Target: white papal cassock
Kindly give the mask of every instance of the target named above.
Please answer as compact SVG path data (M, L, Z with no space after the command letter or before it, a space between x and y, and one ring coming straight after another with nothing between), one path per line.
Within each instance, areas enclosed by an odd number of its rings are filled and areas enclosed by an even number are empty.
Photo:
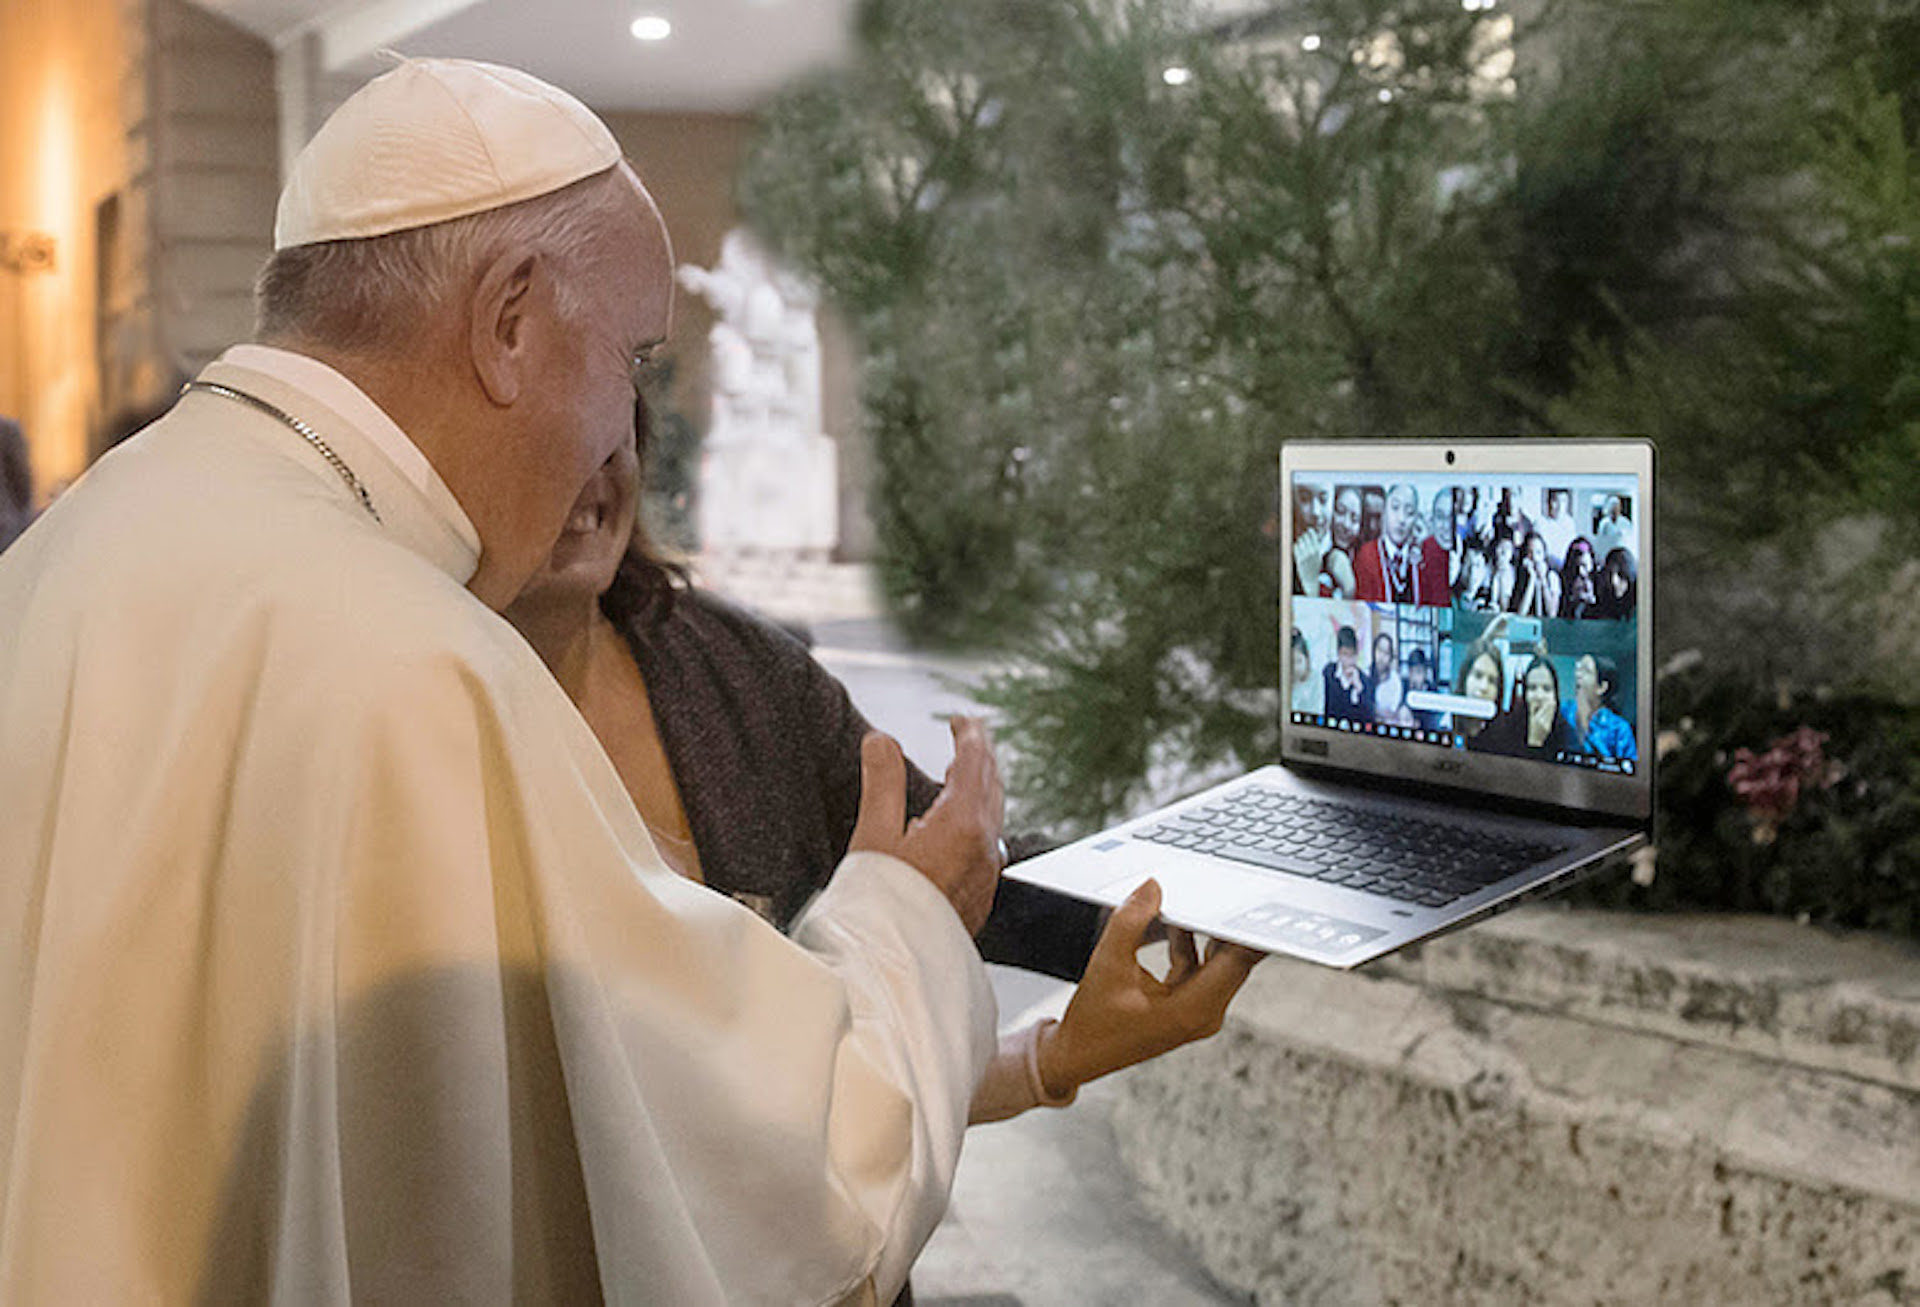
M339 375L249 346L204 374L309 422L365 483L384 524L376 524L321 455L279 420L201 392L89 471L0 561L0 1303L220 1301L795 1303L890 1297L943 1208L974 1084L991 1051L992 999L970 940L946 901L910 867L876 853L850 856L790 943L739 906L667 871L597 741L519 635L461 588L477 562L475 536L450 494L390 422Z

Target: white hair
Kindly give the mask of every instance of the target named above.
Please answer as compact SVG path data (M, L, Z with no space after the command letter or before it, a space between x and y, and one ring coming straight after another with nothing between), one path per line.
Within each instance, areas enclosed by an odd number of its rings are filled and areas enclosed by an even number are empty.
M313 243L277 251L262 269L255 286L256 338L301 340L349 351L389 347L419 336L433 316L454 306L489 262L505 250L523 244L551 258L558 270L554 285L562 315L579 312L584 275L611 227L619 192L613 182L624 170L616 168L530 200L432 225L372 237Z

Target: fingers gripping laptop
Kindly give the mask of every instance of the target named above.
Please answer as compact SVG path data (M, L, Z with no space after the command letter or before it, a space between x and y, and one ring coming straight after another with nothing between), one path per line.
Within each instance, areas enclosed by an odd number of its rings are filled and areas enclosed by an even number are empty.
M1007 876L1113 906L1149 875L1161 881L1165 919L1209 935L1346 969L1566 884L1645 841L1652 817L1652 731L1653 447L1647 441L1505 440L1290 442L1281 455L1281 759L1247 775L1011 867Z

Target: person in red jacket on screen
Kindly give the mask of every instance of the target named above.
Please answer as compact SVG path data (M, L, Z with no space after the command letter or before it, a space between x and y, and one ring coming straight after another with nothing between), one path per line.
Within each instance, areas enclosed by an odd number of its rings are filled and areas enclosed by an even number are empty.
M1414 528L1419 509L1417 492L1412 485L1400 484L1389 487L1380 536L1361 547L1355 562L1357 597L1363 601L1401 603L1428 606L1447 606L1451 601L1447 549L1433 536L1417 536Z

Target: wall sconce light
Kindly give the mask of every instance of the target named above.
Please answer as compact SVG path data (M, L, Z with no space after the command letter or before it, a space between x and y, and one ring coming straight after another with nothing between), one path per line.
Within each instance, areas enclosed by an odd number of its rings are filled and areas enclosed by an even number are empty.
M56 261L56 240L51 234L37 232L0 232L0 266L11 272L22 274L53 271Z

